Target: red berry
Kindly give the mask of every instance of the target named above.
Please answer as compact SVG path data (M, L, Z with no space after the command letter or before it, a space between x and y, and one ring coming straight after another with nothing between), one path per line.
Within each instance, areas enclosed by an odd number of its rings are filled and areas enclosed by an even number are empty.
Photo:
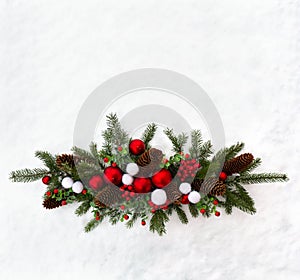
M189 154L185 154L185 158L187 159L191 156Z
M111 165L113 167L117 167L117 165L114 161Z
M181 199L181 203L184 204L189 204L189 202L188 195L183 195Z
M129 201L130 199L130 197L126 197L126 201Z
M86 188L85 190L84 188L82 191L82 195L83 193L85 195L87 192Z
M125 206L123 205L121 205L120 208L121 210L125 210Z
M96 190L100 188L103 184L103 178L99 175L94 175L89 181L89 185L92 189Z
M130 196L133 197L135 196L135 192L130 192Z
M102 160L106 163L110 162L108 161L110 160L106 157Z
M214 205L218 205L219 204L218 200L214 200L213 203Z
M168 210L168 205L164 206L161 208L164 210Z
M63 206L67 204L67 201L66 200L62 200L61 205Z
M49 198L52 194L50 191L47 191L46 194Z
M129 218L130 217L126 214L123 216L125 220L128 220Z
M156 210L153 208L151 210L152 213L155 213Z
M162 188L169 184L172 180L172 176L170 171L166 169L162 169L152 176L152 180L153 184L159 188Z
M45 176L42 178L42 182L46 185L48 185L50 183L51 177L49 176Z
M215 214L215 216L219 217L220 216L220 212L216 211Z
M118 151L122 151L124 149L120 146L118 146Z
M227 178L227 174L225 172L221 172L219 175L219 179L223 181L225 181Z
M145 150L146 149L145 144L142 140L138 139L135 139L131 141L129 145L129 149L130 153L134 155L138 155L142 154Z
M200 208L200 213L203 214L207 211L206 210L202 208L201 210Z
M142 227L143 226L147 225L146 224L146 223L143 219L141 222Z
M58 189L54 189L53 192L55 194L59 193L58 192Z
M128 186L128 190L131 191L133 190L133 187L132 186Z
M95 220L99 221L100 220L100 216L98 214L95 218Z

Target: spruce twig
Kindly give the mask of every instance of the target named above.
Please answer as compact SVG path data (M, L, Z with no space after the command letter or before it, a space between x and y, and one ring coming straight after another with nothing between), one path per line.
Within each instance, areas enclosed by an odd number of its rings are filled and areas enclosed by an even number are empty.
M24 183L36 181L42 178L46 175L49 174L49 170L42 168L36 168L32 169L24 168L26 169L17 170L10 173L10 175L9 179L13 181L14 182L24 182Z
M244 184L253 184L264 183L283 182L288 181L288 178L286 174L272 173L260 173L256 174L244 174L236 179L237 182Z
M175 136L173 129L170 129L168 128L164 130L164 132L168 138L169 138L172 143L173 147L173 151L177 153L178 153L182 152L183 148L183 146L187 143L188 137L185 133L182 133L177 136Z
M157 129L157 125L154 123L150 123L152 124L149 124L143 133L142 138L141 136L141 140L145 143L146 147L146 149L149 149L150 147L149 142L150 144L150 142L153 138L155 135Z
M155 212L152 216L151 220L150 221L150 228L149 226L150 231L154 232L156 231L160 236L166 233L165 223L169 221L169 217L167 215L163 210L160 209L156 211Z

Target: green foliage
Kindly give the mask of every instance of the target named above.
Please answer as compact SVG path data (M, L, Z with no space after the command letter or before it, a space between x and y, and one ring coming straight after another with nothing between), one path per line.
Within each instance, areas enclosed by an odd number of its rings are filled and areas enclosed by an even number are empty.
M59 169L56 164L56 157L50 154L49 152L45 151L36 151L35 153L35 157L39 158L44 164L45 166L49 168L49 170L55 171L59 171Z
M185 133L182 133L177 136L176 137L173 131L173 130L168 128L164 130L164 132L170 140L172 143L173 147L173 151L177 153L179 153L183 151L183 148L186 143L187 143L188 137Z
M199 211L196 205L194 204L189 204L189 210L193 218L194 216L194 218L198 217L200 212Z
M150 123L152 124L149 124L143 133L143 134L141 138L141 140L145 143L146 147L146 149L149 149L150 147L149 142L150 144L150 142L153 138L155 134L157 129L157 125L154 123Z
M239 153L241 152L244 147L244 143L239 143L239 142L235 145L233 145L228 148L225 148L225 161L233 158Z
M175 205L174 203L174 209L178 216L180 221L182 222L180 223L186 224L188 223L188 219L186 215L184 210L183 210L181 205Z
M87 201L85 201L75 210L75 214L78 216L81 216L87 213L91 207L90 202L88 199Z
M249 173L261 165L261 159L259 158L257 158L253 160L252 163L247 166L247 168L242 171L241 174L248 173Z
M166 233L165 223L169 221L169 217L168 216L163 210L160 209L154 212L150 221L150 231L155 232L157 232L160 236Z
M270 173L266 173L250 174L246 174L248 173L241 175L240 177L235 180L238 182L244 184L255 184L264 183L283 182L288 181L288 178L286 174Z
M94 218L89 222L88 223L85 227L85 232L87 233L93 230L103 221L103 217L101 215L99 220L94 219Z
M198 159L200 156L200 151L202 148L203 141L201 131L199 130L192 130L191 133L191 146L189 150L189 152L192 158L194 158Z
M17 170L10 173L10 175L9 179L13 181L14 182L22 182L26 183L36 181L44 177L44 176L49 174L49 170L42 168L36 168L32 169L24 168L26 169Z
M126 223L126 227L128 228L132 228L135 223L139 217L140 216L138 212L135 212Z

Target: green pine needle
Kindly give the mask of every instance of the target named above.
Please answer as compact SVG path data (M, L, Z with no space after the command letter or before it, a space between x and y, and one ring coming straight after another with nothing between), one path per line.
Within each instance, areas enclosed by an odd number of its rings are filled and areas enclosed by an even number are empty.
M166 233L166 230L165 223L169 221L169 217L167 215L163 210L160 209L156 211L155 212L152 216L151 220L150 221L150 228L149 226L150 231L155 232L157 232L160 236Z
M157 125L154 123L150 123L152 124L149 124L143 133L143 134L141 138L141 139L145 144L147 149L151 148L150 147L149 142L150 144L150 142L153 138L155 135L157 129Z
M49 174L49 170L42 168L38 168L30 169L24 168L26 169L17 170L10 173L10 175L9 179L13 181L14 182L24 182L24 183L36 181L44 177L45 175Z
M236 181L243 184L255 184L264 183L283 182L288 181L288 178L286 174L270 173L261 173L257 174L244 174L237 178Z

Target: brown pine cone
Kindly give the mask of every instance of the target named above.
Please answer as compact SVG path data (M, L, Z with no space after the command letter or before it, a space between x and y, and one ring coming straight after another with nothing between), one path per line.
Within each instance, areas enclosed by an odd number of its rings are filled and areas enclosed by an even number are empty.
M234 173L238 173L242 171L250 165L248 164L251 164L254 158L252 154L248 153L244 153L244 154L229 160L224 163L223 170L227 175L230 175Z
M212 178L205 179L200 188L200 191L206 194L208 194L216 196L221 196L225 194L226 190L226 186L224 182L219 180L218 178Z
M204 180L202 179L195 179L192 183L191 185L193 190L198 191L199 193L202 184Z
M163 152L155 148L151 148L150 150L144 152L139 158L136 163L140 168L140 172L136 175L139 177L148 177L152 174L161 169L160 168L159 166L161 162L163 157Z
M95 197L95 201L97 201L97 206L101 207L106 206L111 206L118 203L120 200L121 202L121 193L120 191L116 186L112 185L107 185L101 189L96 195Z
M43 202L43 206L47 209L53 209L57 208L61 206L61 202L56 200L56 199L49 197L51 198L46 198Z
M74 168L75 164L74 162L74 158L72 154L63 154L56 157L56 164L60 169L64 169L66 166L72 168Z
M167 197L167 198L171 203L176 201L179 200L182 195L182 194L179 190L178 186L174 183L171 183L165 187L164 190L166 191Z

